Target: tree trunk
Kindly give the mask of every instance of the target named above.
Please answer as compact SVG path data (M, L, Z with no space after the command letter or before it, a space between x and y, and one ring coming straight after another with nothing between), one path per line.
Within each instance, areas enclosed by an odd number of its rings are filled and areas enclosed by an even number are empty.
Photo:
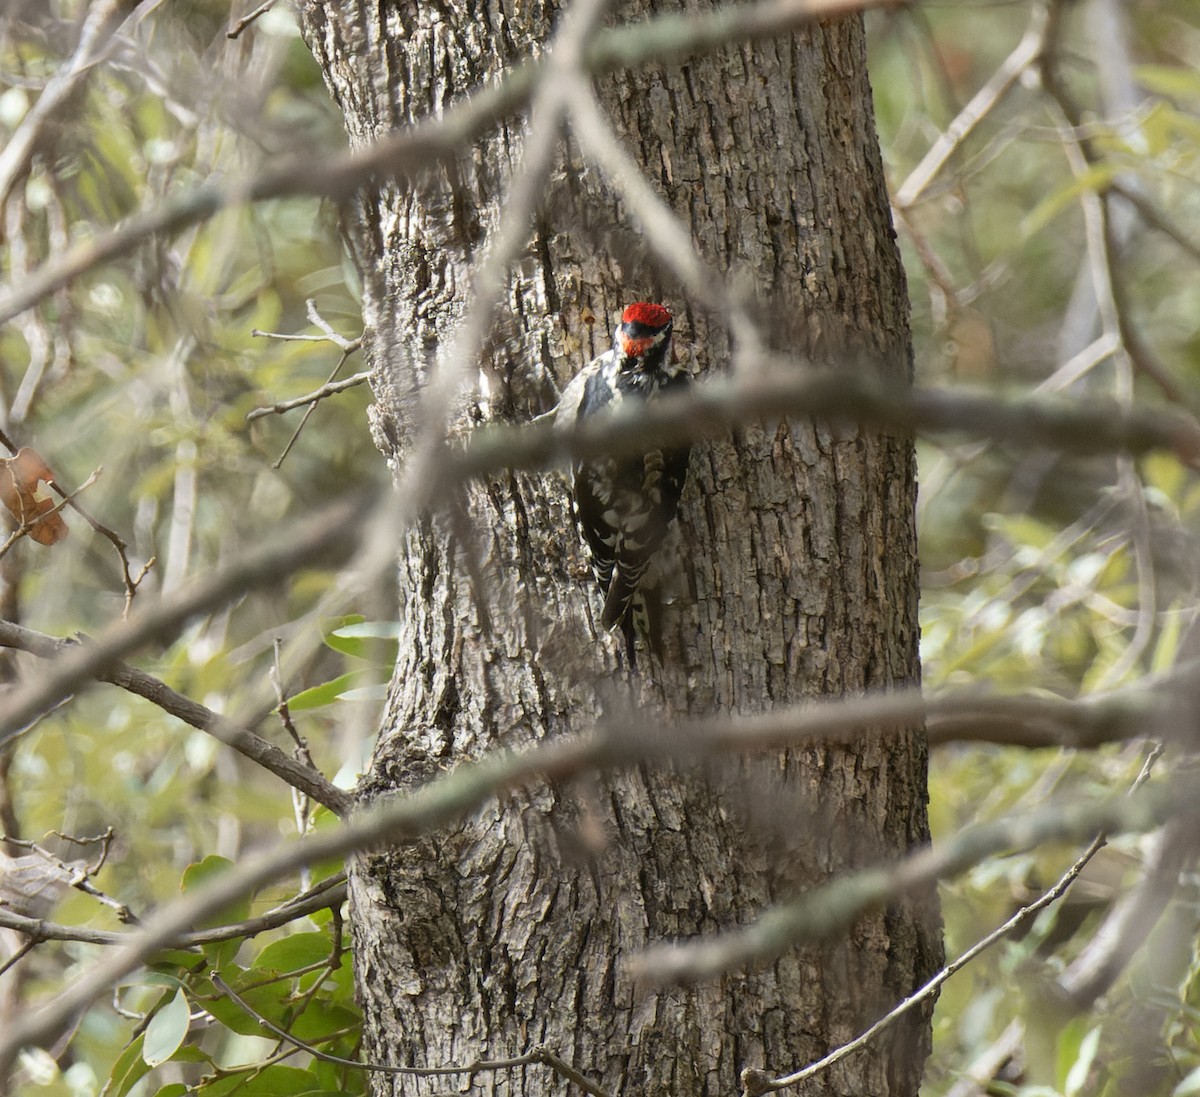
M367 856L352 871L352 924L369 1059L434 1067L516 1055L542 1043L610 1093L734 1094L741 1068L794 1069L852 1037L929 975L940 957L936 913L927 899L860 920L844 941L795 950L764 968L688 989L633 985L624 963L648 945L750 922L772 900L927 840L924 739L919 730L839 748L798 750L716 766L643 769L513 795L432 840ZM500 476L465 488L454 508L423 520L400 548L400 656L364 798L410 787L460 760L590 727L601 714L668 722L685 714L752 713L815 696L903 686L918 680L913 455L911 440L802 422L750 427L694 449L666 627L667 659L631 678L620 669L615 638L596 635L600 602L569 515L564 474ZM711 266L752 285L778 346L840 367L866 353L894 376L909 373L907 306L875 137L860 22L849 20L788 38L604 79L597 88L620 138L687 224ZM515 270L485 363L494 387L488 410L464 413L464 431L483 414L522 420L554 404L553 390L607 344L622 305L637 299L663 300L676 316L676 345L698 376L724 368L728 338L663 275L599 176L568 140L530 246ZM375 380L374 435L390 462L402 463L412 439L414 395L463 314L472 270L519 155L524 123L512 122L414 189L383 184L362 194L347 223L363 276L367 349ZM397 5L301 3L302 23L356 144L366 142L460 97L547 43L558 12L536 3ZM929 1039L928 1015L898 1025L893 1038L836 1066L810 1093L915 1094ZM488 1093L547 1094L575 1091L543 1065L474 1077ZM465 1080L376 1075L376 1092L410 1095L458 1091Z

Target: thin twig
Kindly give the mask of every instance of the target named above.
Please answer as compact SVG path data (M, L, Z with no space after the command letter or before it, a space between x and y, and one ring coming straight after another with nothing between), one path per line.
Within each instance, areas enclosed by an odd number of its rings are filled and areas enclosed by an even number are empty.
M1086 865L1105 844L1104 836L1097 836L1075 862L1052 887L1032 902L1021 908L1002 924L974 944L953 961L945 966L921 987L858 1036L824 1057L793 1073L768 1080L755 1092L760 1093L780 1090L797 1084L823 1071L864 1046L915 1006L931 998L946 981L986 950L1029 922L1032 917L1061 898L1067 891Z
M0 978L5 974L33 949L44 941L36 937L30 937L21 943L15 951L0 964ZM4 911L0 911L1 917Z
M738 354L759 354L764 347L758 330L721 276L709 268L698 253L691 232L648 182L642 169L626 151L604 115L589 82L576 72L566 83L571 128L585 158L597 165L641 230L657 259L679 279L689 299L712 307L728 323Z
M37 1009L15 1019L0 1037L0 1077L23 1045L50 1042L80 1010L159 949L238 898L294 871L298 867L387 843L405 843L464 817L492 797L535 781L558 782L600 770L681 759L699 762L720 752L790 745L812 739L815 725L795 712L745 719L709 720L664 730L660 725L612 727L587 735L558 737L522 752L493 754L459 766L414 791L382 800L343 823L246 856L238 865L147 917L145 926L80 974L71 987ZM640 971L660 979L703 978L734 963L762 958L842 929L864 912L936 879L953 876L1005 848L1026 848L1051 840L1083 840L1100 831L1144 832L1196 802L1200 786L1196 779L1183 774L1174 784L1140 790L1135 796L1077 803L1052 803L1029 814L965 831L936 850L920 850L892 866L848 875L809 893L799 903L776 909L748 929L703 944L642 957ZM869 729L915 726L928 707L917 690L815 706L822 741L858 742ZM1161 702L1169 691L1160 689L1152 695Z
M953 878L1004 850L1033 848L1050 841L1080 841L1101 832L1144 832L1155 829L1172 816L1187 811L1200 787L1181 784L1145 789L1136 794L1087 802L1055 801L1031 812L968 828L932 848L921 849L891 866L846 873L791 902L772 907L747 926L680 944L651 947L630 964L634 976L655 985L688 984L715 978L731 970L766 963L797 946L827 939L864 915L932 883Z
M77 501L76 496L103 471L98 468L85 484L73 490L65 489L56 478L47 482L49 486L74 512L79 514L94 531L112 543L121 562L123 581L125 589L125 614L129 611L138 587L156 561L152 556L134 578L128 556L128 544L119 534L99 521ZM16 454L21 447L4 431L0 429L0 441L11 453Z
M118 686L147 700L192 727L213 735L282 780L290 787L302 792L339 815L347 812L350 802L349 796L326 780L314 767L304 765L290 758L270 742L254 734L247 725L239 727L201 704L172 689L160 680L119 660L110 659L94 673L97 679ZM22 650L43 659L57 659L79 647L78 641L56 639L0 619L0 647Z
M229 986L217 972L211 971L208 976L214 986L268 1031L289 1045L310 1055L320 1061L356 1070L393 1075L424 1077L436 1077L500 1071L538 1063L544 1064L596 1097L608 1097L605 1092L544 1048L538 1047L519 1055L501 1059L480 1059L458 1066L426 1067L402 1066L354 1060L327 1053L296 1037L267 1018Z
M277 0L265 0L259 7L237 21L226 34L227 39L237 39L248 27L273 8Z
M93 871L90 866L80 867L81 862L70 864L63 861L41 845L31 840L24 840L5 835L0 840L12 846L27 849L42 858L60 872L68 884L112 909L123 924L138 925L140 921L128 905L108 895L93 885L89 878ZM111 831L106 835L93 839L67 838L68 841L82 844L99 841L107 845L112 836Z
M1131 187L1127 186L1118 179L1111 182L1108 188L1110 192L1119 196L1133 206L1147 226L1164 235L1194 260L1200 263L1200 244L1185 234L1156 206L1147 197Z
M0 546L0 558L4 557L17 542L29 534L35 527L49 516L58 514L66 507L72 505L76 496L91 487L98 479L102 469L97 469L69 495L65 495L56 487L62 497L51 509L39 513L33 518L21 523ZM53 481L49 483L54 486Z
M270 407L254 409L245 416L248 422L273 413L279 414L297 407L306 406L306 411L278 458L272 463L272 468L279 469L306 426L318 403L325 398L361 384L370 379L371 371L364 371L339 383L335 379L351 355L362 347L363 337L348 339L335 331L320 315L314 300L310 299L306 301L307 313L311 322L322 330L322 336L298 335L285 335L253 329L252 335L269 337L285 341L333 342L342 352L340 358L328 375L325 383L316 390L304 396L287 401L278 402Z
M283 197L310 195L344 201L372 177L409 181L432 164L454 156L492 125L525 108L544 73L545 57L514 66L503 79L478 89L435 118L426 119L381 139L371 146L318 161L288 158L250 179L207 185L127 219L113 230L76 244L32 273L0 302L0 323L4 323L93 268L130 252L149 236L174 233L212 217L222 209ZM762 0L753 4L730 4L706 13L668 14L630 26L600 29L588 40L582 64L594 76L653 63L671 63L700 52L779 35L813 22L875 7L893 7L898 0Z
M1200 462L1200 428L1191 417L1173 408L1127 408L1112 403L1034 399L1007 401L988 392L943 392L890 386L862 371L807 371L791 361L784 369L753 370L742 379L716 377L691 387L689 392L638 406L628 402L614 414L591 417L569 431L556 431L550 421L523 427L498 425L477 429L463 449L444 452L436 483L414 484L392 504L388 521L378 526L373 537L353 536L372 511L376 494L368 490L330 505L224 569L194 581L67 653L40 679L12 692L0 717L0 746L24 724L152 637L173 633L191 616L219 606L249 589L273 582L325 555L343 562L357 552L367 575L389 563L397 523L402 525L464 479L505 469L543 467L561 459L644 451L647 436L666 441L696 440L744 422L793 415L857 421L896 431L969 433L1014 445L1036 445L1069 452L1094 453L1121 450L1134 454L1165 448L1193 466Z
M1018 44L990 78L971 99L934 143L918 165L896 191L895 204L900 210L906 211L917 202L945 165L977 127L1003 99L1008 92L1039 56L1043 48L1047 20L1044 8L1040 4L1034 6L1029 25Z
M292 719L284 684L281 655L282 639L275 637L272 644L273 658L269 676L278 701L276 711L284 729L295 745L292 757L295 761L313 771L319 773L310 753L307 742L300 734ZM293 807L297 833L304 833L307 829L311 805L308 797L293 787L292 792ZM309 881L305 875L301 877L306 886Z
M274 584L291 572L319 561L345 561L358 547L358 541L347 532L355 528L374 504L377 494L369 490L358 492L296 522L265 545L242 556L225 569L194 580L166 597L134 613L129 619L110 625L94 640L79 643L63 653L47 673L10 694L0 721L0 745L7 741L10 732L99 674L106 668L147 641L177 627L192 617L227 603L230 598L250 589Z
M0 156L0 205L6 200L26 170L41 140L46 126L54 124L64 105L76 92L95 66L104 56L123 13L120 0L97 0L90 7L82 24L80 36L73 56L47 83L37 101L6 141Z
M336 909L345 901L347 894L346 873L338 873L319 882L306 891L259 916L199 931L184 932L169 943L169 947L191 948L254 936L277 929L323 909ZM132 931L109 931L77 926L70 926L22 915L0 908L0 927L23 933L36 941L59 940L106 946L122 945L128 941Z

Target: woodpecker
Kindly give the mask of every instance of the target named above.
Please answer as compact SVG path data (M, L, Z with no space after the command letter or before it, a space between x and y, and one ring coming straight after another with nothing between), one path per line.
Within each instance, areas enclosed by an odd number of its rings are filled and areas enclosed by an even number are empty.
M621 627L631 667L636 666L635 635L641 631L650 650L660 654L657 585L646 573L676 514L687 473L690 449L686 447L653 448L640 455L598 458L574 464L572 503L574 517L591 557L593 570L605 600L600 621L608 631ZM556 425L566 430L582 419L629 400L652 400L660 393L684 390L691 381L685 370L669 361L672 316L662 305L638 301L625 308L611 349L593 360L568 384L555 414Z

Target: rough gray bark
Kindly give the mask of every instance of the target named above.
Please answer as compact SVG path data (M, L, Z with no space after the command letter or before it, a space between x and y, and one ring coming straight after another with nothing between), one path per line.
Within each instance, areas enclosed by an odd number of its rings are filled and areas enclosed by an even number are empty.
M774 898L927 840L924 740L912 735L746 760L726 770L637 771L514 796L434 840L364 858L352 878L355 955L370 1059L434 1066L518 1054L542 1042L612 1093L734 1094L742 1067L794 1068L852 1037L929 975L941 953L932 905L906 905L859 922L844 941L793 952L767 968L692 989L633 986L622 963L648 944L747 922ZM909 684L918 677L912 442L844 428L795 423L747 429L695 451L680 524L685 545L667 624L668 663L631 682L617 669L615 640L594 635L599 608L569 516L562 474L502 476L463 491L458 512L426 518L400 548L401 652L375 758L361 790L367 798L410 785L461 759L562 734L634 705L665 720L684 713L754 712L811 696ZM712 267L753 284L778 345L831 363L865 351L894 374L908 373L907 303L878 157L860 24L850 21L786 39L604 80L598 89L622 140L686 221ZM630 299L662 299L676 315L676 342L697 374L721 369L729 354L724 333L663 277L603 182L569 141L533 241L515 272L486 365L494 382L490 414L521 419L554 403L546 373L561 383L608 342L610 326ZM349 226L364 278L368 348L376 379L375 437L390 461L404 461L415 391L466 307L470 273L520 149L523 126L514 122L411 192L384 184L362 196ZM357 143L440 108L546 43L558 12L543 3L396 5L302 2L303 27ZM841 1063L807 1093L914 1094L929 1043L928 1017L916 1017L877 1049ZM569 1086L540 1065L474 1078L480 1089L502 1094L567 1093ZM377 1093L432 1094L459 1088L459 1080L378 1077ZM581 318L589 307L599 320L591 333Z

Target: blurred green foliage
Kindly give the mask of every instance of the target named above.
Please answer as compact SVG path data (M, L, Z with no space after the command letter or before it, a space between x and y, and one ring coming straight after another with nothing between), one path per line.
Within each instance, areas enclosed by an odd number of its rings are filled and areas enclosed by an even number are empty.
M0 330L0 426L14 442L38 449L67 489L101 468L100 479L78 501L128 543L133 573L153 559L136 597L169 591L257 544L279 524L383 473L365 426L366 385L320 403L281 468L273 468L305 409L247 422L246 412L307 393L324 383L343 353L328 341L286 341L256 331L319 337L305 303L348 340L361 332L359 306L338 233L337 211L316 200L291 200L228 211L199 227L142 245L127 259L99 267ZM232 42L228 4L167 4L146 21L123 25L116 57L89 70L67 109L40 129L35 154L3 207L5 281L16 283L74 242L213 178L249 175L276 152L341 149L346 142L313 60L282 4ZM22 738L4 778L5 828L22 836L117 834L98 884L138 912L177 895L185 870L310 825L281 783L136 696L99 686L41 721ZM214 970L272 1021L335 1053L352 1056L358 1035L348 957L335 942L326 910L283 931L162 962L119 991L120 1015L107 1005L85 1014L67 1060L27 1054L14 1081L18 1094L95 1094L110 1074L109 1095L178 1092L207 1078L203 1093L361 1092L363 1075L319 1063L297 1072L294 1052L276 1056L259 1023L212 988ZM180 639L140 666L221 713L231 712L268 681L274 639L305 626L334 577L310 571L188 626ZM69 539L52 552L25 539L0 561L1 615L55 636L97 629L121 616L126 595L113 545L68 510ZM8 6L0 49L0 145L19 133L47 78L66 66L88 4L64 1ZM361 762L377 707L362 701L296 713L295 722L320 770L350 784ZM45 945L2 978L26 1001L61 988L96 959L98 945ZM292 694L363 662L328 648L284 686ZM93 928L120 929L112 911L74 891L55 917ZM309 885L307 876L258 894L242 914L260 914ZM295 951L318 937L325 951L301 965ZM276 717L258 731L292 749ZM64 857L90 856L94 849L50 840ZM10 652L0 657L0 683L16 670ZM352 355L339 377L364 368Z
M1065 29L1055 69L1081 113L1081 128L1071 133L1033 63L1025 68L902 215L899 236L909 277L918 381L926 385L971 384L1010 394L1042 384L1103 331L1088 308L1089 242L1085 204L1114 184L1144 199L1181 241L1116 199L1110 207L1118 243L1113 258L1124 317L1165 379L1110 357L1053 389L1071 393L1183 404L1193 410L1200 373L1200 80L1200 10L1188 2L1128 5L1095 2L1061 6ZM1040 689L1071 697L1112 689L1170 667L1195 616L1200 499L1195 478L1172 457L1159 454L1131 466L955 441L921 444L922 651L926 688ZM1052 983L1080 953L1114 900L1138 878L1154 840L1113 839L1067 894L1021 934L984 953L943 988L935 1020L935 1049L923 1093L960 1097L985 1091L969 1081L972 1064L999 1078L986 1092L1023 1095L1171 1094L1200 1068L1194 1005L1200 990L1189 955L1197 921L1196 894L1178 890L1152 939L1096 1010L1078 1015L1053 1005ZM1039 9L1030 5L969 3L879 16L871 20L871 68L882 144L893 194L900 194L927 152L1035 25ZM1148 750L1139 744L1091 752L962 746L934 752L930 810L935 837L1039 803L1052 794L1102 794L1131 786ZM949 958L954 958L1051 885L1082 851L1058 848L1019 853L983 865L942 889ZM1181 951L1165 940L1178 923L1192 927ZM1082 163L1076 137L1089 140L1092 161Z
M153 559L139 596L170 589L236 556L282 522L383 473L364 422L365 387L321 402L279 470L274 467L303 411L246 422L246 412L317 389L342 357L335 345L254 334L317 335L305 302L348 339L362 325L333 210L316 201L293 200L233 211L95 270L0 331L0 427L17 443L35 446L67 488L104 469L80 502L127 541L134 572ZM1028 67L903 215L900 236L911 286L918 381L1019 391L1044 382L1100 332L1079 303L1089 252L1083 205L1114 184L1148 200L1186 244L1125 208L1119 259L1125 314L1163 373L1132 378L1138 400L1165 402L1196 391L1199 378L1200 16L1192 0L1128 6L1118 40L1098 22L1103 0L1069 7L1060 73L1079 104L1095 160L1080 171L1056 106ZM1172 458L1157 455L1132 468L959 441L921 445L924 666L926 685L1091 694L1169 667L1195 611L1198 486ZM77 240L212 178L250 174L273 154L307 147L316 158L345 144L316 67L281 5L232 41L226 4L168 4L125 32L121 51L88 73L70 107L42 129L35 153L1 208L6 280L16 283ZM21 1095L146 1094L360 1093L365 1076L281 1045L214 981L214 975L270 1022L340 1057L355 1057L359 1023L339 916L323 910L285 930L190 951L172 949L82 1019L68 1057L27 1054L13 1083ZM1096 1011L1076 1016L1050 1008L1044 988L1078 952L1113 899L1142 869L1148 842L1114 839L1061 904L955 976L942 992L926 1093L962 1095L965 1071L1019 1023L1018 1056L992 1091L1017 1094L1200 1093L1200 981L1191 951L1196 895L1178 891L1150 944ZM4 825L24 836L117 834L99 884L135 910L151 908L261 841L320 823L277 782L136 697L98 686L41 721L22 738L0 788ZM218 711L232 711L271 675L273 638L319 627L328 645L286 688L316 764L348 785L361 761L394 636L374 605L333 621L312 617L333 577L313 571L197 622L144 668ZM1031 25L1027 3L924 5L871 18L871 61L878 122L894 193ZM1087 753L972 747L935 752L930 812L938 835L1042 801L1049 793L1127 788L1146 759L1140 746ZM68 511L71 539L51 551L22 540L0 563L2 616L55 636L96 629L122 614L124 591L113 545ZM72 0L10 5L0 46L0 142L18 135L47 80L68 62L86 5ZM948 952L954 957L1054 881L1079 851L1049 848L990 861L943 888ZM45 944L5 976L26 1001L57 990L94 961L99 945ZM1080 375L1065 391L1121 395L1129 381L1111 357ZM115 929L113 912L74 892L55 917L72 924ZM308 885L309 878L288 881L225 917L260 914ZM1122 59L1126 44L1134 107L1114 110ZM261 731L290 748L281 726Z

